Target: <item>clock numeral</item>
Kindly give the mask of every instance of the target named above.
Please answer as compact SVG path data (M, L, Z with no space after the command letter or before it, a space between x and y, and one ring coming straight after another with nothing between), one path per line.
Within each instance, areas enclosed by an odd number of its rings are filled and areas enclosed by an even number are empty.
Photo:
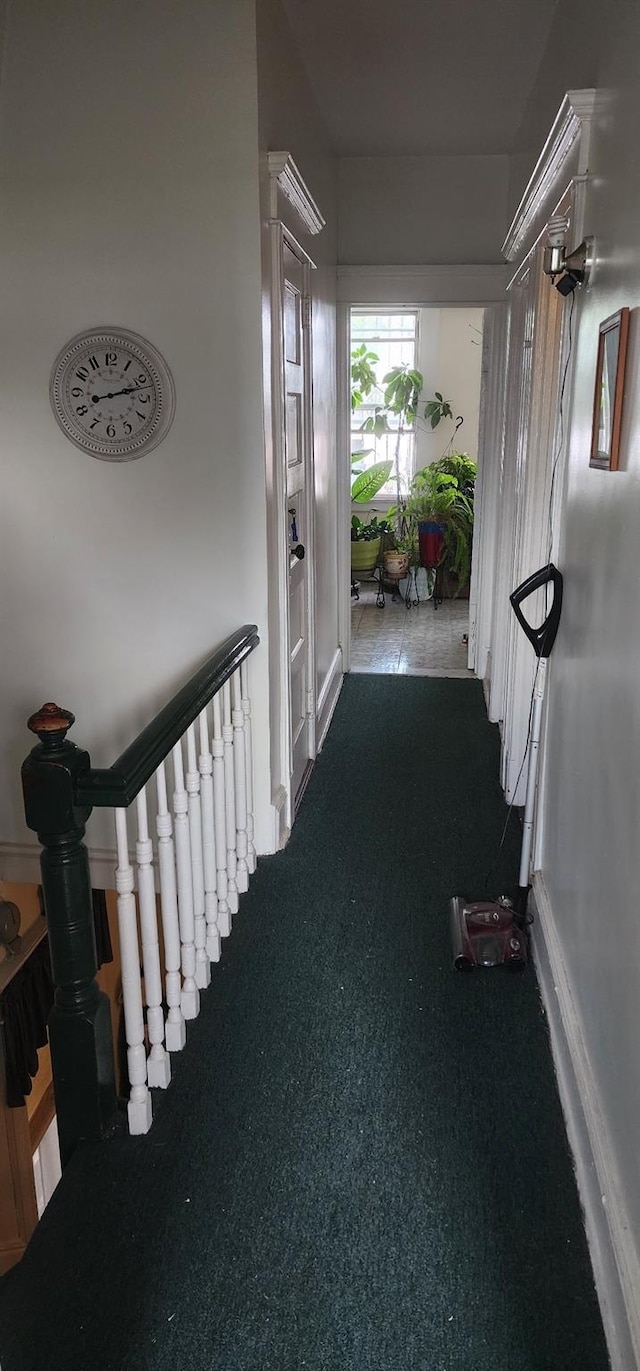
M77 369L76 375L81 381L86 382L89 377L89 373L87 369L83 367Z
M81 397L84 393L82 387L75 387L71 389L71 393L72 397L77 398Z
M106 433L109 438L115 438L116 434L115 428L113 424L108 424L106 428Z
M123 426L125 434L128 436L132 433L132 426L128 422L124 422Z
M147 384L147 379L144 373L140 373L137 378L137 385L143 385Z
M105 366L115 366L117 362L117 353L114 351L107 351L105 354Z
M152 397L148 394L145 396L139 396L139 403L144 404L150 403Z
M99 370L99 364L95 356L91 356L88 360L93 370Z
M86 405L76 406L76 413L81 416L87 414L88 408Z
M98 419L95 419L89 426L91 430L98 425L99 421Z
M141 421L146 422L146 418L147 418L146 414L142 413L139 412L141 411L136 410L137 415Z
M132 359L130 358L127 362L123 369L125 373L126 372L132 364Z

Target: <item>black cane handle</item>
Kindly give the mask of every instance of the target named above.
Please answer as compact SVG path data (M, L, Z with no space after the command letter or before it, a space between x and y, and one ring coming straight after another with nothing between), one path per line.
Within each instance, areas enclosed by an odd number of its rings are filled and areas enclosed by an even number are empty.
M510 602L520 625L531 643L538 658L548 658L555 642L561 616L563 589L563 575L552 563L548 563L530 576L510 594ZM537 590L549 584L553 584L553 601L547 617L539 627L533 627L526 619L520 607L524 600Z

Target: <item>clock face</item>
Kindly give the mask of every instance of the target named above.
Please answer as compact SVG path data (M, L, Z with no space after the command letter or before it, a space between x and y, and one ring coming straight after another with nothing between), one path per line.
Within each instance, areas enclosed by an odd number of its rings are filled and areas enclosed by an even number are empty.
M171 374L159 352L146 340L127 330L104 328L83 333L74 338L58 355L51 374L50 398L56 420L68 438L82 450L102 460L131 461L156 446L166 435L173 419L174 392Z

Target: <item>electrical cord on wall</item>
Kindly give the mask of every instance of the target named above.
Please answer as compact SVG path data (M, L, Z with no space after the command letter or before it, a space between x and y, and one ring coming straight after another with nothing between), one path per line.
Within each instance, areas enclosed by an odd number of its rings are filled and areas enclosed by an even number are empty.
M556 477L565 439L565 394L573 348L573 321L576 295L575 290L571 296L568 326L568 345L563 370L559 398L559 416L558 439L552 465L548 507L548 534L547 569L551 566L554 533L553 522ZM503 849L516 796L530 748L534 701L541 659L537 657L531 693L526 741L521 763L517 776L500 840L491 865L485 877L485 894L487 894L490 881L494 874ZM548 597L549 587L548 582L545 588L545 617L549 612Z
M553 523L555 488L557 473L565 439L565 418L564 411L566 387L573 348L573 323L576 295L575 290L571 296L568 326L568 346L563 371L559 399L559 419L558 440L552 466L549 500L548 505L548 541L547 566L551 565L554 532Z

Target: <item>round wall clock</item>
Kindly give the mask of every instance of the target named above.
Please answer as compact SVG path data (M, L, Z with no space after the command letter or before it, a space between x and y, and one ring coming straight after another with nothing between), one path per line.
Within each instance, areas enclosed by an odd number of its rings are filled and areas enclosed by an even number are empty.
M101 460L131 461L158 445L166 435L172 423L175 401L173 381L169 368L159 352L145 339L128 330L105 327L84 332L73 338L58 354L51 373L50 398L54 415L63 432L77 447Z

